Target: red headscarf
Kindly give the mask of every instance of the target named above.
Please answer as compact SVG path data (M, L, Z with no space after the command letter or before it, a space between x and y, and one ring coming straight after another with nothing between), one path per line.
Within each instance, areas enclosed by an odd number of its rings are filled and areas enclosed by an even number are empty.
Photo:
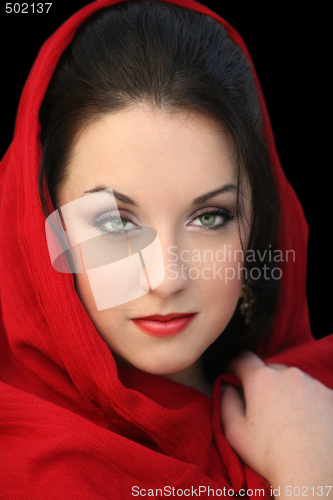
M219 411L221 381L238 382L233 376L223 375L215 382L212 400L195 390L159 376L152 375L130 367L117 367L111 352L98 333L75 292L72 275L59 273L52 269L45 236L45 221L38 194L38 169L41 153L38 111L57 62L78 28L94 11L119 2L112 0L99 0L85 7L65 22L43 46L27 80L19 106L13 142L1 162L0 175L0 282L1 304L0 333L0 495L9 499L54 499L131 498L158 488L163 490L155 497L180 494L207 497L209 487L218 495L222 489L264 488L268 497L270 489L268 483L247 467L230 447L222 432ZM296 262L284 263L279 310L268 349L261 347L256 351L265 361L297 366L333 389L333 334L316 342L311 335L305 290L306 280L306 251L308 228L300 205L280 166L264 101L255 72L254 74L263 116L263 126L281 198L281 220L280 249L295 249ZM171 3L209 15L221 23L250 60L246 47L240 36L228 23L206 7L192 0L165 0Z

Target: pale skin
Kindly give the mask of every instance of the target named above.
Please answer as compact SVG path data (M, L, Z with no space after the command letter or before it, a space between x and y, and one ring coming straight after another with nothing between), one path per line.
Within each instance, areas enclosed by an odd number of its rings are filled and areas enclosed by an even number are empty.
M154 227L158 233L165 264L170 256L169 247L179 256L186 250L186 258L196 251L202 254L206 248L212 250L214 255L224 245L234 251L242 248L235 216L236 190L231 188L193 205L194 200L223 186L235 186L237 182L233 145L225 129L207 118L188 112L171 113L152 110L145 106L137 106L122 112L103 116L87 125L76 138L66 180L58 191L57 202L58 208L84 196L86 191L102 186L124 194L135 201L135 205L122 200L117 201L119 214L130 228L145 226ZM237 257L225 262L217 261L195 262L178 260L171 269L166 265L165 280L147 294L119 306L97 311L88 280L84 274L76 274L77 292L99 334L110 348L117 363L132 365L141 370L166 377L195 389L210 397L211 387L206 380L200 366L200 357L207 348L223 331L232 317L239 299L243 275L236 273L241 260ZM236 390L229 386L221 399L221 417L227 439L241 457L256 471L274 486L293 481L300 485L324 485L333 475L328 458L333 456L333 425L328 417L333 415L333 392L300 371L294 372L279 366L266 367L256 355L233 362L232 369L240 378L244 387L247 410L245 415L243 403ZM165 338L155 338L139 330L130 319L155 314L168 314L173 312L198 313L190 325L179 334ZM221 279L208 279L215 263L225 273L227 267L235 270L235 277L227 282ZM241 194L248 220L250 216L249 193L245 187ZM240 229L245 249L249 234L245 222ZM206 214L221 209L231 217ZM199 278L192 278L190 267L197 267ZM99 211L104 214L111 211L107 204ZM314 431L320 436L320 441L311 439ZM112 223L105 223L105 228L112 231ZM220 224L221 230L208 230ZM290 420L290 425L285 425L286 414ZM313 410L309 402L316 403Z
M297 487L294 494L294 487L300 486L300 495L311 497L333 498L333 487L329 489L324 486L333 486L333 391L297 368L273 363L266 366L260 358L253 353L247 352L232 361L229 368L242 381L246 407L242 398L233 386L226 385L221 401L221 417L226 437L231 445L244 461L275 488L280 487L280 499L295 498L299 493Z
M67 180L58 193L58 207L84 196L85 191L103 185L134 200L136 205L117 199L119 215L130 222L124 227L148 226L156 229L162 249L165 266L165 280L150 292L134 300L105 310L97 311L88 281L83 274L76 274L77 292L97 330L112 351L118 363L127 363L147 372L168 377L176 381L194 387L210 397L211 388L204 377L198 360L207 347L219 336L229 322L238 303L243 277L236 271L242 255L237 254L237 259L219 262L215 256L224 244L228 250L241 250L237 221L234 216L236 205L236 189L229 189L194 204L193 201L224 186L236 186L237 180L232 143L221 126L202 117L185 112L174 114L137 107L100 118L83 129L75 142ZM165 338L155 338L140 331L130 319L158 314L167 314L175 312L198 313L191 325L178 335ZM209 228L226 223L220 230L208 230L200 216L210 210L224 210L235 218L228 221L224 215L213 216ZM106 201L102 198L97 213L86 214L87 228L95 216L111 213L107 197ZM222 274L226 268L235 269L235 279L226 280L213 276L214 262ZM204 261L204 252L209 249L214 259ZM193 262L190 256L196 251L202 260ZM103 229L112 230L111 223L105 223Z

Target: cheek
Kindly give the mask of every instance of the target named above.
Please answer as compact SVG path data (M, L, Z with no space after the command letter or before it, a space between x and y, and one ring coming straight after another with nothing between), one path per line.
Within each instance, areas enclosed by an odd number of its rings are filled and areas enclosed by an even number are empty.
M200 285L205 291L205 300L214 303L223 301L224 304L229 305L236 304L240 294L243 279L242 262L238 267L237 263L214 261L208 265L206 264L202 269L198 268L198 272L200 272ZM191 268L190 274L195 274Z
M100 336L110 347L114 348L114 339L117 339L115 332L122 331L122 324L123 310L120 305L120 312L117 307L111 309L97 310L95 299L86 273L77 273L75 276L77 294L91 320Z
M184 262L188 275L191 287L196 299L202 304L203 309L207 314L210 321L219 325L223 329L230 320L234 313L238 303L244 275L244 255L237 235L226 243L218 244L214 242L209 250L202 248L193 252L190 261Z
M96 305L95 301L88 278L86 273L77 273L75 276L76 289L78 297L89 314L90 315L97 311Z

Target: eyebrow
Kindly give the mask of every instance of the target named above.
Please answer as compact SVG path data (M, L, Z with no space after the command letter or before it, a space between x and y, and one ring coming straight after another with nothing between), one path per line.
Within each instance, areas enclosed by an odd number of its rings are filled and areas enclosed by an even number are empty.
M110 196L114 197L118 200L126 204L129 204L138 207L138 204L132 199L126 195L116 191L112 190L112 194L111 192L109 192ZM96 193L101 191L105 191L111 189L106 186L98 186L94 188L83 192L85 193L83 194L91 194Z
M215 190L209 192L198 197L193 200L192 205L197 205L202 203L218 195L226 192L237 191L237 186L231 183L228 183ZM138 204L133 199L122 193L113 190L113 196L118 200L126 204L129 204L138 207ZM84 194L90 194L111 189L105 186L98 186L94 188L86 191L85 190ZM109 194L112 196L112 193Z
M226 192L237 191L237 186L231 183L228 183L215 190L209 192L194 199L191 205L195 205L200 204L208 200L209 199Z

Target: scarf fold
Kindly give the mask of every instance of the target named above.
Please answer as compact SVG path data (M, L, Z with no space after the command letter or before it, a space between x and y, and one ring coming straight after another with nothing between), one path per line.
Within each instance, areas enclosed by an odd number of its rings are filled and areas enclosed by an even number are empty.
M119 2L111 0L99 0L88 5L72 16L43 45L24 87L18 110L13 141L1 162L0 175L0 494L7 499L127 499L140 495L140 490L155 498L162 498L173 489L207 498L210 487L218 497L223 489L263 488L269 498L270 486L241 460L226 441L221 427L219 406L222 382L239 383L231 374L221 375L214 384L212 400L195 390L162 377L149 374L132 367L117 367L111 352L97 332L75 291L72 275L58 273L52 269L45 236L45 221L38 194L38 168L41 156L39 109L58 60L81 24L97 10ZM311 334L306 296L306 253L308 229L302 208L280 165L262 92L248 51L241 37L226 21L206 7L192 0L164 0L207 15L223 24L229 35L242 49L251 63L263 117L263 132L267 142L281 201L281 226L279 236L279 249L295 251L296 260L282 263L281 294L279 308L268 347L261 344L256 351L266 363L275 362L296 366L333 389L333 334L315 342Z

